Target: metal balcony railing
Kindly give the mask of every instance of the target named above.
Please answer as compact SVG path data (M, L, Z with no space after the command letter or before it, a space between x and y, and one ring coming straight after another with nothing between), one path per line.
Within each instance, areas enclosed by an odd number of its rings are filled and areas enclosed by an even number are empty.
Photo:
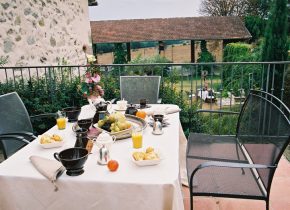
M189 129L193 131L192 126L196 122L192 120L193 113L198 109L225 110L239 111L244 99L250 89L260 89L274 94L283 101L290 100L285 98L285 92L286 74L290 69L290 61L283 62L246 62L212 63L169 63L147 64L127 64L95 65L101 71L105 92L105 97L118 97L119 77L125 75L157 75L161 76L160 98L165 98L164 103L175 103L182 104L187 107L181 119L183 123L188 125ZM57 84L65 83L80 82L88 66L70 65L64 66L40 66L18 67L0 67L0 88L1 94L26 85L34 85L40 83L43 92L53 99L59 87ZM107 92L108 88L108 77L114 82L114 94ZM168 91L172 91L177 97L171 102L172 97L168 97Z

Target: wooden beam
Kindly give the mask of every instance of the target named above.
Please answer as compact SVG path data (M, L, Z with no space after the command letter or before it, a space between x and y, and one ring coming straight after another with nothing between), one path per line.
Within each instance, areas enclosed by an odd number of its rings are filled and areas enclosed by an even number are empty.
M191 40L191 53L190 51L191 55L191 63L195 63L195 40Z
M126 43L127 51L127 62L131 61L131 46L130 42L128 42Z

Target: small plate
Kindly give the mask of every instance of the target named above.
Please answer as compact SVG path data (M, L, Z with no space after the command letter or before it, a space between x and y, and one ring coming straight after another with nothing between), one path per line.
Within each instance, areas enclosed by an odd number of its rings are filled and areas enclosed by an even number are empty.
M147 104L145 106L141 106L140 104L136 104L135 107L138 109L142 109L149 108L152 106Z
M64 139L61 140L63 141L54 141L51 143L46 143L42 144L40 143L41 135L39 135L37 140L39 144L41 147L46 149L53 148L62 147L64 143Z
M162 127L166 127L170 125L170 123L162 121L164 122L160 123L162 124ZM153 121L152 121L148 122L148 123L152 128L154 123Z
M132 153L131 156L132 161L138 166L147 166L158 165L161 161L163 158L162 153L161 155L160 151L156 151L157 155L158 153L159 159L151 160L142 160L136 161L133 156Z
M126 107L125 109L120 109L116 107L116 108L113 109L116 111L126 111Z

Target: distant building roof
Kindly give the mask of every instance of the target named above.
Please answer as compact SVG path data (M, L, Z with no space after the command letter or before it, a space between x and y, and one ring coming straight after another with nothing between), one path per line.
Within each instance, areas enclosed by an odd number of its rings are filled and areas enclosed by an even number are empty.
M235 39L247 39L251 38L251 35L239 17L216 17L209 16L207 17L197 17L175 18L169 18L143 19L121 20L95 21L91 21L91 27L93 43L120 43L131 42L154 41L177 40L212 40Z

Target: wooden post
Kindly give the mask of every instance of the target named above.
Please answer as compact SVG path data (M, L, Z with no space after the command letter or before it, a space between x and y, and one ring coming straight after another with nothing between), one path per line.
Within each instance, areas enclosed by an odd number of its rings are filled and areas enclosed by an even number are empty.
M130 42L128 42L126 43L127 51L127 60L128 62L131 61L131 47Z
M193 40L191 40L191 53L190 51L191 55L191 63L195 63L195 41Z

